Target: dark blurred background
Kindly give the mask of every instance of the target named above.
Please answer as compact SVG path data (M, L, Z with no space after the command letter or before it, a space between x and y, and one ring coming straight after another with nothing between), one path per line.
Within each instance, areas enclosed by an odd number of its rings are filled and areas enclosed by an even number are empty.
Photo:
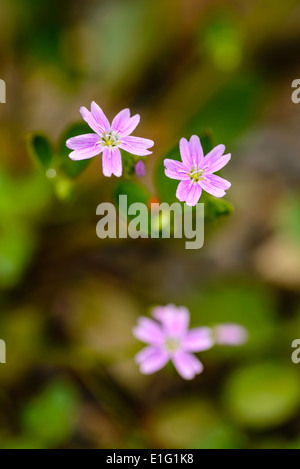
M6 104L0 104L0 336L7 344L7 364L0 364L0 448L298 448L300 444L300 366L291 362L291 342L300 336L300 168L299 151L300 105L291 103L292 81L300 76L300 6L298 0L148 0L64 0L1 0L0 33L1 78L7 82ZM142 180L153 197L157 197L156 174L163 158L182 136L210 132L215 144L224 143L233 158L222 174L233 184L226 198L235 208L233 213L208 226L204 247L198 251L185 251L183 242L171 240L99 240L96 235L96 207L100 202L112 200L117 178L104 178L98 157L75 180L59 174L53 179L31 156L26 144L30 131L47 133L54 149L67 125L80 119L79 108L94 100L102 107L110 119L125 106L143 117L135 135L153 139L156 145L146 164L147 176ZM172 302L190 308L193 326L235 321L249 329L250 341L241 348L218 347L201 354L205 372L191 382L185 382L168 368L152 376L142 376L132 358L142 345L130 333L139 315L148 314L150 306Z

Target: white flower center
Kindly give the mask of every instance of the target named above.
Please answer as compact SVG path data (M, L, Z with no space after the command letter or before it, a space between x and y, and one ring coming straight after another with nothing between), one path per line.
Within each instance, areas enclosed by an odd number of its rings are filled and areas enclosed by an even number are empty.
M167 352L172 353L173 353L179 349L180 345L180 340L177 338L173 337L169 337L167 338L166 339L164 345Z
M118 146L119 142L119 136L117 132L113 131L107 131L109 132L104 132L102 135L100 142L102 145L103 146L113 147Z
M188 174L192 183L199 183L197 182L203 179L203 177L202 176L204 172L204 170L202 169L194 168L194 166Z

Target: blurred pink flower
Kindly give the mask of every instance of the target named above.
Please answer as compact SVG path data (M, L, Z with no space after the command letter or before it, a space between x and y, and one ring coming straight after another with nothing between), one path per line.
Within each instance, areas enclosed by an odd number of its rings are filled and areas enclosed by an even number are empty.
M220 324L214 327L213 330L215 342L220 345L224 345L237 346L242 345L247 342L248 338L248 332L244 327L237 324L231 323Z
M223 197L226 190L230 188L231 183L213 173L218 171L226 165L231 158L230 154L224 155L225 145L219 145L216 147L204 157L203 150L198 136L193 135L189 142L183 137L180 141L180 151L182 162L169 159L164 159L165 172L166 176L172 179L176 179L180 181L177 189L176 196L181 202L186 202L187 205L192 206L196 205L199 200L203 189L215 197Z
M143 161L141 160L135 164L135 172L138 177L144 177L146 173L145 165Z
M189 326L190 312L184 307L177 307L171 304L166 306L162 306L154 308L152 314L155 320L144 317L139 317L137 326L133 329L133 333L136 338L149 345L138 353L135 358L140 367L140 371L145 374L150 374L155 372L164 367L169 360L171 360L181 377L188 380L193 379L195 376L203 371L203 365L192 353L203 351L209 349L213 346L214 342L212 338L211 329L207 327L196 328L189 330Z
M130 135L135 129L139 123L141 117L137 114L131 118L129 109L123 110L116 115L111 125L100 107L95 102L91 102L91 112L84 107L80 107L80 112L83 118L95 133L91 133L73 137L67 140L66 146L73 151L68 155L71 159L76 161L90 158L102 153L102 162L103 174L108 177L113 174L119 178L122 174L122 162L120 148L129 153L140 156L144 156L152 153L148 149L155 145L153 141L148 139L131 136Z

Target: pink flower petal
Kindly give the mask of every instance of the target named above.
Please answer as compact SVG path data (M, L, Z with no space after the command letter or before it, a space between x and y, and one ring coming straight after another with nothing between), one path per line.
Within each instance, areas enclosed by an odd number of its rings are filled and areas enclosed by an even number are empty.
M95 119L90 111L84 107L81 107L80 110L82 117L88 124L92 130L101 136L103 133L103 128L98 123Z
M200 181L200 184L203 189L207 192L216 197L223 197L225 194L225 190L229 189L231 187L231 183L224 179L216 175L212 174L205 174L204 179Z
M200 141L199 137L195 135L194 135L190 138L189 147L190 151L191 159L195 168L199 166L204 156L203 150Z
M200 187L199 183L193 183L191 187L186 200L186 204L189 206L195 206L198 202L201 196L202 190L201 185Z
M209 167L205 170L205 174L210 174L218 171L224 167L230 160L231 158L231 154L227 154L222 156L213 163L207 166Z
M162 349L158 348L151 347L150 351L148 347L148 350L141 355L137 354L139 355L135 359L139 361L141 373L146 374L151 374L159 370L165 366L169 359L167 352Z
M183 379L189 380L194 379L195 375L200 374L203 370L203 366L201 362L193 355L185 352L179 351L174 355L172 359L175 367Z
M107 118L101 108L93 101L91 104L91 112L94 119L104 133L110 130L110 124Z
M189 321L190 315L188 309L184 307L177 307L174 305L168 305L164 307L157 307L153 309L152 313L153 317L161 322L164 330L165 336L170 337L183 337L187 330L189 325Z
M189 180L182 180L178 185L176 193L176 196L180 202L185 202L188 196L190 188L192 184L193 183Z
M180 182L177 188L176 195L176 196L181 202L185 202L189 206L195 206L198 202L200 198L202 191L201 186L197 183L192 183L194 182L184 180Z
M103 148L99 145L89 148L83 148L79 150L75 150L70 153L69 156L73 161L78 161L91 158L98 155L102 152Z
M114 174L115 176L120 177L122 174L122 163L121 154L118 148L116 147L104 147L103 151L102 162L102 167L104 176L109 177L110 177Z
M195 328L188 331L182 343L182 347L185 351L194 352L198 352L210 349L214 345L214 341L212 337L212 330L207 327L198 327L200 328Z
M202 161L200 167L206 171L212 172L212 169L216 163L221 158L224 153L225 149L225 145L218 145L202 159Z
M214 332L215 338L217 343L221 345L226 345L237 346L242 345L247 342L248 338L248 333L246 329L240 325L231 323L224 324L218 325L214 327Z
M119 148L120 148L129 153L139 156L146 156L151 154L152 152L145 149L137 148L138 147L133 147L125 142L123 142L119 144Z
M182 162L189 168L191 169L193 165L193 161L190 154L190 148L189 143L186 138L182 138L180 141L179 145L181 158L182 158Z
M139 364L151 356L158 348L159 347L148 346L146 347L145 347L141 350L135 355L135 361L138 365Z
M128 136L135 130L138 125L140 121L140 115L137 114L129 119L128 119L127 123L123 126L122 125L121 132L120 130L122 136Z
M190 180L188 173L189 169L181 162L174 160L169 159L165 159L164 161L165 171L166 176L172 179L181 180Z
M92 149L98 144L100 140L99 135L94 133L89 133L91 134L86 134L77 136L71 138L66 141L66 145L69 149L76 150L88 149Z
M140 317L138 320L138 324L133 330L133 334L135 337L143 342L151 344L162 344L164 340L164 335L161 326L151 319L144 317Z
M145 156L152 153L153 152L148 151L148 148L150 148L154 145L153 141L148 139L130 136L125 136L127 137L122 137L120 141L119 147L128 152L139 156Z
M122 129L123 128L127 125L130 118L130 111L129 109L125 109L121 111L115 116L115 117L112 122L111 129L116 132L119 133L121 133Z
M223 190L227 190L231 187L231 183L223 178L220 177L220 176L213 174L209 174L204 176L208 179L212 185L213 184L216 187Z

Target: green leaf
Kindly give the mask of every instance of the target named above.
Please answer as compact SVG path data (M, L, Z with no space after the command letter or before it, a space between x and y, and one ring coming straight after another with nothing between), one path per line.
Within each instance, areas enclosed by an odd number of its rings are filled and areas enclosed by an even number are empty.
M45 169L48 169L53 156L53 152L52 147L50 141L47 136L41 133L30 133L27 137L27 145L30 155L40 163Z
M34 437L38 443L42 442L50 446L58 445L69 437L73 429L78 408L78 400L77 395L74 389L69 383L62 381L56 381L47 386L40 395L39 395L28 404L23 411L22 416L23 426L28 437Z
M270 362L266 362L244 368L235 372L228 382L225 399L228 407L232 415L240 424L251 428L260 429L265 429L275 427L284 423L288 420L293 417L300 404L300 378L297 370L290 365Z
M73 178L77 177L87 168L91 161L91 159L76 161L71 160L68 155L70 154L71 150L66 147L66 141L70 138L80 135L84 134L91 133L90 127L84 122L76 122L78 123L71 124L62 134L59 141L58 148L57 156L58 164L60 169L66 177Z
M216 198L208 194L204 194L200 201L205 204L205 220L213 222L224 216L227 216L233 213L233 206L227 201L223 199Z

